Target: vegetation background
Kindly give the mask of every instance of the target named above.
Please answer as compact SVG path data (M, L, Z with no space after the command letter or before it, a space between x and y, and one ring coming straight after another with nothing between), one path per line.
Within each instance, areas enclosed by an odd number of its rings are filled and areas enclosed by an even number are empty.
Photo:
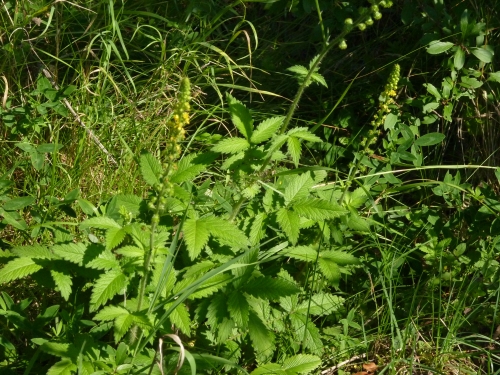
M496 0L396 0L346 1L307 0L29 1L1 1L0 48L0 285L0 373L7 374L163 374L167 373L356 374L500 374L500 232L499 167L500 71L497 63L500 3Z

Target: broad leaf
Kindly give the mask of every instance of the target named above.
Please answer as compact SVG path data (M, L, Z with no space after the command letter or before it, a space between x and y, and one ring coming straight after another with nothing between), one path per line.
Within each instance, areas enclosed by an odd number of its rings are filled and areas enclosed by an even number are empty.
M122 307L116 306L106 306L95 315L93 319L99 321L111 321L122 315L126 315L130 313L128 310Z
M171 323L177 328L181 330L185 335L190 336L191 326L191 321L188 310L185 305L181 303L171 312L169 318ZM167 309L169 305L165 305L165 309Z
M199 255L201 251L208 241L209 237L209 230L207 229L207 225L206 220L202 219L187 219L183 226L184 238L190 258L193 260Z
M294 212L286 209L287 208L280 208L277 213L277 221L282 229L285 233L292 244L296 243L298 239L300 228L300 219L298 215Z
M60 291L62 297L67 301L68 301L70 295L72 290L71 285L72 287L72 282L71 277L67 274L55 270L51 270L50 272L58 290Z
M481 61L485 63L491 63L493 58L493 53L490 51L484 48L471 48L470 50L472 54L478 58Z
M233 97L229 94L227 94L227 98L229 106L229 110L231 118L233 123L245 138L248 140L251 138L253 130L253 120L251 115L248 109L239 101Z
M282 115L277 117L273 117L265 120L258 125L256 129L253 133L250 141L254 144L258 144L266 140L271 138L278 131L281 126L283 122L284 118Z
M285 189L284 196L286 205L293 201L308 198L310 190L314 184L314 182L311 178L309 173L303 173L305 174L293 176L291 180Z
M249 142L243 138L235 137L231 138L223 139L212 148L212 151L216 152L234 154L241 152L249 148L250 146Z
M290 136L294 135L293 136L300 139L311 142L319 142L323 141L317 136L310 132L308 128L304 127L297 127L299 128L294 128L288 131L287 135Z
M108 217L95 217L86 220L81 223L80 226L82 228L93 227L91 228L105 229L116 228L120 229L121 225L119 224L114 220Z
M160 183L161 176L162 172L162 168L160 163L151 153L145 153L140 156L140 165L141 173L144 179L148 185L153 186Z
M85 253L86 247L83 243L80 242L76 243L69 243L60 245L56 245L52 246L52 251L59 256L64 259L70 262L78 264L81 266L83 261L83 257Z
M321 316L329 315L341 308L345 300L341 297L330 294L324 293L319 293L311 296L311 301L306 300L299 305L296 310L297 313L306 314L308 313L312 315Z
M334 261L330 259L326 258L320 258L318 262L318 265L320 270L327 279L336 287L338 287L341 275L340 273L340 269L337 263Z
M430 133L426 134L415 140L415 145L420 146L431 146L440 143L444 140L445 136L445 135L441 133L433 132L434 133Z
M263 277L259 277L249 281L243 288L243 291L255 297L263 299L274 300L300 292L300 289L292 283L283 279L277 278L272 278L268 276Z
M347 212L343 208L338 205L322 199L313 198L309 198L298 201L293 204L293 210L299 215L314 220L324 220L339 217L345 214Z
M11 249L11 252L21 257L26 257L38 259L50 259L55 257L48 248L44 246L38 245L27 245L25 246L16 246Z
M286 256L289 257L299 260L310 262L316 261L318 257L317 251L308 246L296 246L298 247L293 247L286 250Z
M121 244L121 243L124 239L126 235L125 229L121 228L111 228L107 230L106 235L106 248L107 250L111 250Z
M286 370L287 374L291 374L302 373L307 374L311 372L317 368L321 363L321 359L316 356L305 354L298 354L285 360L282 366L282 368Z
M269 330L256 314L251 310L249 316L248 329L249 335L258 358L261 360L269 359L273 355L275 348L274 340L275 340L274 334Z
M454 46L454 44L450 42L446 42L434 41L435 42L431 42L427 48L427 53L432 54L440 54L448 50Z
M24 258L17 258L7 263L0 271L0 283L6 283L15 280L23 278L36 272L43 268L38 264L31 258Z
M174 172L170 177L171 182L179 184L186 181L191 181L207 168L205 164L194 164L193 161L198 155L193 153L184 157L177 163L177 168Z
M127 284L127 279L120 269L113 269L108 272L102 275L95 283L93 287L92 292L90 303L90 310L91 312L95 311L102 305L112 298L117 294L123 291Z
M230 316L238 326L242 329L246 329L248 323L249 317L249 305L247 300L245 296L241 292L234 290L229 296L227 303L227 305Z
M56 363L47 371L47 375L72 375L77 368L76 364L74 364L72 360L67 358L66 358Z
M2 207L4 210L9 211L19 210L25 207L32 205L36 200L35 198L26 196L27 197L19 197L11 199L4 203Z
M207 227L211 235L215 237L220 243L231 246L237 248L241 248L247 246L249 242L247 238L243 232L234 224L223 219L214 216L210 216L202 219L206 221Z
M299 139L295 137L291 136L287 139L288 152L290 155L295 166L296 167L298 167L298 164L300 160L301 152L301 143Z

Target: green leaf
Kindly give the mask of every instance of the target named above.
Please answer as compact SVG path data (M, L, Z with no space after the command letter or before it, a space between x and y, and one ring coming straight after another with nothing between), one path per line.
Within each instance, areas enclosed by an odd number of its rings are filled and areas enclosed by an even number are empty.
M398 120L398 116L394 114L390 113L388 114L387 115L384 124L384 130L392 130L396 124Z
M8 211L12 211L19 210L25 207L32 205L36 200L35 198L26 196L24 197L19 197L8 200L2 207L4 210Z
M191 332L191 321L188 310L185 305L181 303L171 312L169 318L171 323L175 325L179 329L186 335L189 337ZM168 308L167 304L164 308Z
M120 224L119 224L114 220L108 217L96 217L85 220L80 225L81 228L93 227L91 228L106 229L115 228L120 229L122 228Z
M83 260L86 249L86 246L82 243L69 243L67 244L54 245L52 248L52 251L59 256L64 259L73 263L77 264L82 265Z
M420 146L429 146L434 145L440 143L445 139L445 135L441 133L433 132L434 133L430 133L426 134L415 140L415 145Z
M259 277L251 280L243 286L243 291L255 297L263 299L272 300L277 300L282 297L297 294L301 290L292 283L286 280L278 278L274 278L267 276L263 277Z
M236 137L232 138L223 139L212 148L212 151L216 152L233 154L241 152L251 147L247 140L243 138Z
M317 368L321 363L321 359L317 356L305 354L298 354L285 360L282 366L282 368L286 370L287 374L291 374L302 373L306 374L311 372Z
M348 218L347 224L349 228L355 231L368 232L370 231L370 225L366 219L356 214L351 212Z
M471 53L475 56L481 61L485 63L491 63L493 58L493 53L490 51L484 48L470 48Z
M247 140L251 138L253 130L253 120L251 115L248 109L239 101L233 97L229 94L227 94L227 98L228 102L230 115L233 123L236 127Z
M23 231L28 229L29 228L25 221L21 219L18 213L14 211L15 212L10 212L3 210L0 206L0 215L3 216L3 221L2 219L1 223L11 225L15 228L20 230Z
M305 78L305 77L308 73L308 69L305 67L301 65L295 65L286 69L296 74L298 77Z
M358 264L360 263L359 259L354 256L354 255L341 251L329 250L331 251L324 251L320 253L320 258L327 259L329 259L335 262L340 265L353 265Z
M240 292L234 289L229 296L227 303L228 311L230 316L237 325L242 329L246 329L248 324L249 316L249 305L247 300L245 296Z
M232 276L226 273L222 273L212 277L208 280L202 283L195 292L190 295L189 299L203 298L208 296L214 293L223 287L232 280Z
M106 306L95 315L93 319L99 321L111 321L122 315L126 315L131 313L126 309L122 307L116 306Z
M152 154L148 153L143 153L145 154L140 155L140 167L142 176L148 185L153 186L160 183L160 180L162 172L162 168L160 163Z
M311 78L312 82L321 84L323 86L327 88L328 88L328 86L324 77L320 74L316 72L314 72L313 74L312 72Z
M282 369L280 365L275 363L268 363L260 365L249 374L251 375L289 375L286 371Z
M489 73L488 81L500 82L500 71L496 72Z
M36 272L43 268L37 264L36 264L32 258L23 257L21 258L17 258L7 263L0 271L0 284L23 278Z
M77 201L78 204L82 210L86 215L96 215L98 212L97 208L90 202L89 201L82 198L78 198Z
M454 65L457 70L459 70L463 68L465 61L465 52L459 45L454 56Z
M284 116L279 116L277 117L273 117L265 120L258 125L255 131L254 131L250 140L254 144L258 144L267 140L271 138L278 131L282 124L284 120Z
M116 269L120 267L120 263L119 262L114 255L110 250L106 250L99 253L98 257L97 257L87 262L85 265L88 268L96 269L101 270L105 270Z
M96 311L98 308L119 293L122 292L127 284L127 279L120 269L113 269L108 272L104 274L95 282L93 287L92 292L90 303L90 312Z
M318 256L317 251L308 246L298 246L296 247L288 248L286 251L286 256L289 257L299 260L305 261L308 262L312 262L316 260Z
M50 259L55 257L48 248L44 246L38 245L27 245L25 246L16 246L11 249L11 252L21 257L26 257L38 259Z
M60 291L62 297L67 301L68 301L70 295L72 290L71 285L72 287L72 282L71 277L67 274L55 270L51 270L50 272L58 290Z
M286 187L284 192L285 204L287 205L292 202L298 200L307 198L312 187L314 183L308 172L303 174L293 176Z
M111 250L121 244L124 239L126 235L126 231L122 228L109 228L106 232L106 248L107 250Z
M454 46L454 43L448 42L432 41L434 42L429 43L429 45L427 48L427 53L432 54L440 54L448 50Z
M300 228L300 219L298 215L294 212L290 211L283 207L283 208L279 209L277 213L277 221L282 229L285 233L292 244L296 243L298 239Z
M460 85L466 88L471 89L476 89L482 86L483 84L484 83L480 81L473 77L469 77L463 76L462 75Z
M116 250L115 249L115 253L126 257L135 258L142 258L144 255L144 250L138 247L134 246L123 246Z
M438 101L441 100L441 95L439 91L435 86L430 83L426 83L428 84L424 84L424 85L429 93L433 95Z
M248 329L249 335L258 358L261 360L270 359L273 354L275 349L275 345L274 343L275 339L274 335L271 330L268 329L257 315L251 310L249 316Z
M334 261L328 258L320 258L318 262L318 265L320 270L323 274L334 286L338 287L341 275L340 273L340 269L337 263Z
M259 243L264 237L266 232L266 225L267 213L261 212L256 215L253 219L250 229L249 238L251 245L255 245Z
M114 322L114 338L116 343L118 343L129 330L132 325L134 324L135 320L133 314L127 313L129 314L124 314L117 317Z
M234 224L224 219L213 216L208 216L210 217L203 218L211 235L215 237L222 244L230 246L237 248L242 248L248 245L249 241L243 232Z
M323 347L320 334L318 329L311 320L306 318L306 315L293 313L288 316L292 325L294 335L296 339L303 343L305 348L309 349L312 353L321 354Z
M36 149L38 153L51 153L56 152L63 148L63 145L59 144L41 144L37 146Z
M200 219L187 219L183 226L184 238L191 261L192 260L196 259L201 252L201 251L208 241L209 237L209 229L208 231L206 220Z
M196 177L202 172L206 170L207 166L204 164L193 164L193 160L194 160L199 156L194 153L186 156L181 159L177 164L177 168L174 172L170 177L170 181L179 184L186 181L192 181Z
M317 316L324 316L329 315L338 310L342 307L345 300L341 297L334 295L322 292L311 296L311 301L307 300L304 301L294 310L298 313L304 314L309 314Z
M290 155L295 166L296 167L298 167L298 164L300 160L301 152L301 143L299 139L295 137L290 136L287 140L288 152Z
M293 204L293 210L299 215L314 220L324 220L339 217L348 212L338 205L322 199L314 198L309 198L298 201Z
M73 363L71 359L66 358L56 363L47 371L47 375L72 375L74 371L78 370L77 369L77 365Z
M294 135L293 136L300 139L311 142L322 142L321 138L320 138L309 131L308 128L304 127L298 127L292 129L288 131L287 135L290 136Z

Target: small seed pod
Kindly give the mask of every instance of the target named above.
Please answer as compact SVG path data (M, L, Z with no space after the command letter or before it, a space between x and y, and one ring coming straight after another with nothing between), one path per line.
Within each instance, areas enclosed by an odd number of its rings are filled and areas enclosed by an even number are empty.
M374 12L373 14L373 18L376 20L380 20L382 18L382 14L379 12Z
M373 25L374 23L373 19L370 17L365 21L365 23L368 27L369 26Z
M378 5L372 5L371 8L370 8L373 13L379 12L379 8Z
M358 26L359 30L364 31L366 29L366 25L365 23L362 23L358 24Z
M152 223L157 224L159 223L160 219L158 214L154 214L151 220L152 220Z
M339 44L339 46L338 44L339 49L343 50L347 49L347 44L345 39L343 39Z

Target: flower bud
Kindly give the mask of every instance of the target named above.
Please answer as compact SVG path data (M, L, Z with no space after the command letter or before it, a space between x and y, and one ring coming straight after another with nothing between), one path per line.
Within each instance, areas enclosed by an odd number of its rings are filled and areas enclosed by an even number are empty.
M343 50L347 49L347 44L345 39L343 39L339 44L339 46L338 44L339 49Z

